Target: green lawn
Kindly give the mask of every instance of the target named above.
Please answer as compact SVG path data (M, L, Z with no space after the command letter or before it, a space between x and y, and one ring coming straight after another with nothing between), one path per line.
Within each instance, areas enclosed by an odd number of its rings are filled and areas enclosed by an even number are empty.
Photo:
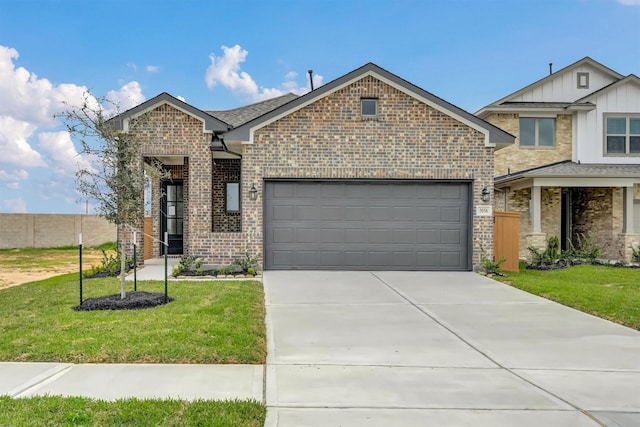
M507 277L496 277L496 279L526 291L594 315L606 319L640 330L640 269L631 269L602 266L582 265L564 269L545 271L527 270L523 269L518 273L507 273Z
M153 426L201 426L224 427L263 427L266 414L266 406L254 401L200 401L190 402L175 400L146 400L130 399L111 402L81 398L41 397L13 399L0 395L0 425L5 426Z
M0 290L0 361L48 361L82 363L232 363L263 364L266 356L266 343L264 321L265 310L262 283L255 281L189 281L169 282L169 294L175 301L154 308L141 310L76 312L71 308L79 304L78 274L74 273L10 288ZM119 293L119 282L117 278L84 280L84 297L89 298ZM138 282L138 291L164 292L164 282ZM128 283L130 291L134 284Z

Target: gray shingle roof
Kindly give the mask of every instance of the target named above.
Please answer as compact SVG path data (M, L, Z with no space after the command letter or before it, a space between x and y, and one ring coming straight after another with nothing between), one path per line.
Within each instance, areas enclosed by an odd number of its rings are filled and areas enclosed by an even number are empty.
M603 177L616 178L635 177L640 179L640 164L582 164L569 161L564 161L526 170L521 171L508 175L499 176L495 178L495 183L502 183L523 178L550 177L573 177L577 178L584 177Z
M281 96L256 103L234 109L221 111L205 111L210 115L234 127L236 127L263 115L299 97L293 93L289 93Z

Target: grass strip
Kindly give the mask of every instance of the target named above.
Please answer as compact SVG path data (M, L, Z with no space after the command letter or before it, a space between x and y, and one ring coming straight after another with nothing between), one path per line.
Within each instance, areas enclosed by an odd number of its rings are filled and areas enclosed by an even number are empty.
M260 427L264 425L266 414L266 407L258 402L252 400L246 401L200 401L124 399L111 402L77 397L68 397L50 396L13 399L6 396L0 396L0 425L5 426L138 426L201 426L224 427Z

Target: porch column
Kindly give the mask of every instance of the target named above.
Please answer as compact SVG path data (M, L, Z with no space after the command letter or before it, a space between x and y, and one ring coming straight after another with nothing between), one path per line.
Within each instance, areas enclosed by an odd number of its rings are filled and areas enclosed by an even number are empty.
M633 186L623 187L623 208L624 212L623 227L623 233L630 234L635 233L634 226L634 190Z
M532 200L532 205L533 210L532 214L533 220L533 233L537 234L541 233L541 186L533 186L531 194Z

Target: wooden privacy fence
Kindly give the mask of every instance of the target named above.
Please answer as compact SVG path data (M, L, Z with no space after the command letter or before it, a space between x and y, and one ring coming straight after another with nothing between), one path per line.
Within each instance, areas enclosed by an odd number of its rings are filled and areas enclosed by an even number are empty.
M501 266L502 270L519 272L519 242L520 220L520 212L494 212L494 255L496 262L504 257L505 261Z

